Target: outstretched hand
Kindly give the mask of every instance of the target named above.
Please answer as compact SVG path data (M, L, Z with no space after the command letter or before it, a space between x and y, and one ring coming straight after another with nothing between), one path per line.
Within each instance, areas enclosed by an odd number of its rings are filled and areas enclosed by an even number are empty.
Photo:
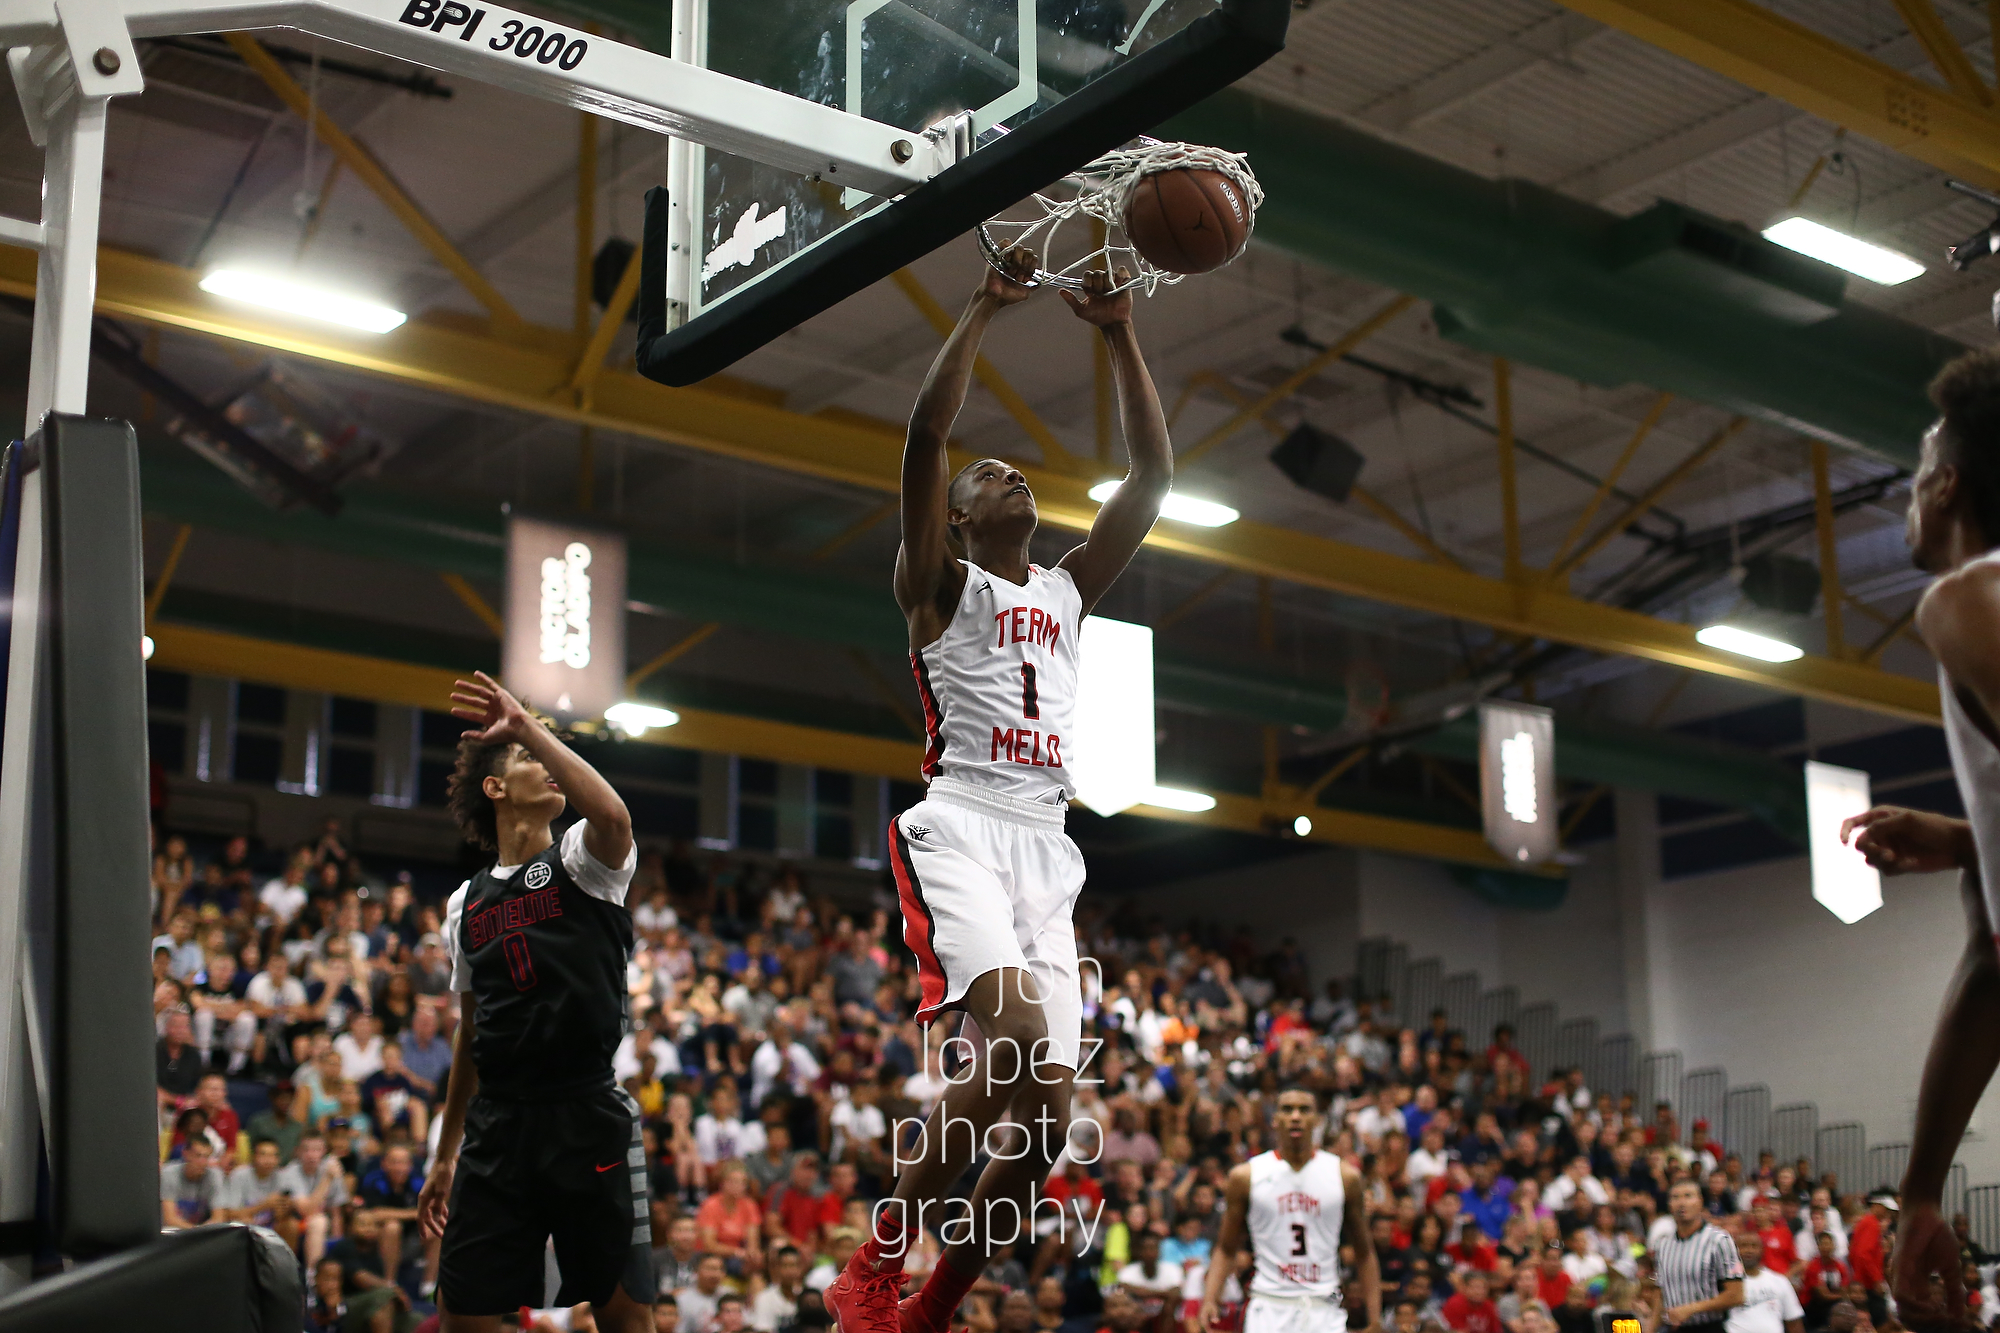
M1083 277L1085 293L1082 297L1065 288L1060 294L1077 317L1094 326L1102 328L1121 323L1129 323L1132 316L1132 295L1129 287L1113 292L1113 287L1130 282L1130 271L1121 266L1114 274L1096 269L1088 270Z
M1005 251L1002 257L1002 268L997 269L989 264L979 294L1003 306L1013 305L1033 294L1035 288L1026 284L1032 283L1040 260L1035 251L1023 246L1014 246Z
M1844 820L1840 830L1843 843L1850 842L1869 864L1885 874L1930 873L1955 869L1963 863L1962 842L1969 832L1962 821L1934 813L1916 811L1892 806L1879 806Z
M466 738L476 738L481 744L524 743L542 724L500 684L484 672L475 672L475 681L455 680L452 696L451 715L473 724L473 728L463 733Z

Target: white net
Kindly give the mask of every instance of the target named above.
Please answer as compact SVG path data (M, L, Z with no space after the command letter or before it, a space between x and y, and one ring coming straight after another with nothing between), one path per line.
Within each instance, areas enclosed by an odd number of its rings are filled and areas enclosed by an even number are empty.
M1118 149L1099 158L1064 180L1076 188L1073 196L1060 199L1037 193L1028 206L1038 215L1020 221L999 217L982 224L977 232L988 264L1004 270L1003 254L1016 246L1027 246L1039 254L1041 265L1028 285L1084 290L1084 274L1096 268L1112 272L1123 266L1132 276L1112 290L1142 288L1150 297L1160 285L1177 284L1185 275L1158 268L1131 244L1124 231L1125 212L1135 189L1146 176L1183 168L1215 170L1236 185L1250 211L1243 244L1230 258L1231 262L1246 249L1263 193L1244 156L1209 146L1141 139L1132 147ZM1101 242L1095 233L1073 259L1063 253L1059 234L1064 223L1080 214L1103 225Z

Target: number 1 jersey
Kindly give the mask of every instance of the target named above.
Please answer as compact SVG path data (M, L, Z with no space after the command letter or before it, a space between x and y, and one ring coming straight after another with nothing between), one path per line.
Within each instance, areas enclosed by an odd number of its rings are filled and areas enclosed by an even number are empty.
M939 640L910 655L925 714L927 741L923 770L926 779L944 776L1012 796L1046 804L1059 804L1074 795L1067 744L1073 732L1082 614L1081 599L1068 570L1030 565L1026 584L1014 584L963 561L967 577L955 614Z
M624 901L636 864L636 846L619 869L601 865L582 843L586 824L579 819L556 843L520 865L483 869L450 897L442 934L451 963L451 988L467 994L475 1022L472 1054L483 1094L504 1100L552 1101L613 1084L612 1059L625 1031L629 1010L626 965L634 940L634 923Z

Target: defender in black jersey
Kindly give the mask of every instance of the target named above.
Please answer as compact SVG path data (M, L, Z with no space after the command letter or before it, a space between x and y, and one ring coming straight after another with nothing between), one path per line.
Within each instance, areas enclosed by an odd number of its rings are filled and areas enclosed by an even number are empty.
M439 1303L447 1333L496 1333L501 1315L544 1303L544 1247L552 1235L562 1282L559 1305L590 1301L600 1326L612 1333L640 1333L651 1328L650 1231L639 1107L615 1082L611 1063L627 1020L625 969L635 932L624 900L637 862L627 809L608 782L484 673L455 685L452 712L475 725L461 739L450 804L467 834L498 855L496 864L467 881L448 902L444 935L461 1010L436 1156L419 1199L419 1217L428 1234L441 1237ZM557 843L550 827L568 803L582 816Z

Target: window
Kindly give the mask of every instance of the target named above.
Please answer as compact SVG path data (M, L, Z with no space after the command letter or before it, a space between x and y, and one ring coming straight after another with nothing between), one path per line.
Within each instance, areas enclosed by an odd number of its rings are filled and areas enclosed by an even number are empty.
M777 796L778 792L778 765L774 762L740 758L735 759L735 839L738 846L748 850L776 851L778 843Z
M440 809L447 804L449 779L455 767L456 747L467 724L449 714L426 710L419 716L419 754L417 774L417 804Z
M331 748L322 789L327 793L366 799L375 793L375 751L370 748L335 743Z
M333 736L368 740L373 740L377 735L378 705L373 702L334 696L329 703L329 729Z
M232 687L234 709L235 733L231 750L230 776L234 781L276 787L282 775L284 747L283 729L286 715L286 691L280 688L237 681Z
M185 673L148 669L146 675L148 714L148 741L150 758L169 774L182 774L187 768L188 709L191 691L191 678Z
M855 854L853 815L854 780L852 774L831 770L815 769L812 787L812 853L818 857L843 861L852 860Z

